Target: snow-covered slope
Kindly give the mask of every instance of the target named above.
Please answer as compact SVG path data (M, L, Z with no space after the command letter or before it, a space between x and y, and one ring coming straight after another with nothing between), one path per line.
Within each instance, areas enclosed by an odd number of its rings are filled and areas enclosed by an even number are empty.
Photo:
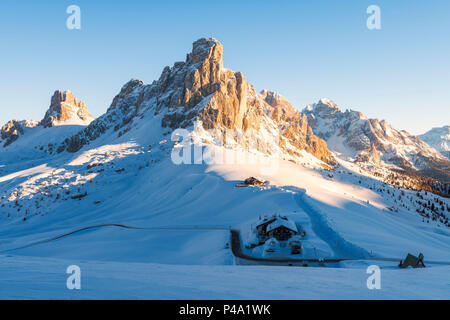
M444 127L434 128L424 134L418 136L421 139L440 152L450 160L450 126L442 126Z
M204 38L196 43L187 61L166 69L159 80L148 86L135 79L127 83L113 101L107 113L60 143L53 154L24 160L12 156L24 136L3 150L0 176L0 298L225 298L392 298L435 297L448 298L449 267L430 263L417 282L418 270L401 270L396 268L397 262L408 254L424 253L426 261L450 261L449 200L424 191L402 189L383 182L381 177L352 162L332 157L323 141L313 134L307 119L292 108L280 95L267 91L257 93L243 81L243 75L222 68L218 41ZM267 266L258 268L238 265L230 249L230 228L239 229L244 236L255 218L275 213L286 215L306 230L303 258L351 258L356 260L310 269ZM366 266L377 263L386 274L385 291L368 291L366 284ZM82 268L83 288L77 296L65 289L65 266L76 264ZM251 176L270 181L268 185L260 187L236 188L237 183ZM396 262L367 260L374 258L392 258ZM27 282L22 281L25 273L31 276ZM63 125L39 130L56 130Z

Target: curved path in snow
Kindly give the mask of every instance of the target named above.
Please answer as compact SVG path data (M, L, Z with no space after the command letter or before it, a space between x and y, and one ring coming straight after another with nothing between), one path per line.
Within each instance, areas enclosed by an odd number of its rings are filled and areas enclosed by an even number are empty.
M230 230L232 227L216 226L171 226L149 227L141 227L131 226L123 224L113 223L107 224L101 224L90 226L85 227L72 231L63 234L47 239L39 241L23 246L17 248L0 251L0 253L5 253L22 249L24 249L48 243L70 236L87 230L103 228L108 227L114 227L126 229L143 230Z

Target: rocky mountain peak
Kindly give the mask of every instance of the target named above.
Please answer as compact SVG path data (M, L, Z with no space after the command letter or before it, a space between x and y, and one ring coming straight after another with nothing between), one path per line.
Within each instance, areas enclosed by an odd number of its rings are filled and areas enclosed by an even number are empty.
M314 136L306 118L296 111L284 97L268 90L257 94L253 86L249 84L242 73L223 68L223 46L214 38L203 38L194 42L191 51L184 62L177 62L171 67L165 67L159 79L148 85L133 79L123 86L120 92L114 99L107 113L95 121L87 128L75 136L67 140L58 150L76 152L84 145L95 139L112 127L121 136L130 130L131 123L138 119L142 119L148 114L161 117L161 127L174 130L180 128L197 128L199 124L203 130L226 137L235 132L243 137L239 144L245 148L249 148L249 141L256 141L257 148L268 145L281 149L292 156L303 150L330 164L334 164L334 160L324 141ZM272 139L278 135L281 137L279 142L260 140ZM226 141L222 143L234 145L237 141ZM260 131L272 132L263 136ZM222 140L215 136L216 141Z
M94 118L89 112L86 105L83 101L78 101L76 97L69 91L56 90L52 97L50 106L40 124L46 128L64 123L77 124L83 124L85 125L91 122Z

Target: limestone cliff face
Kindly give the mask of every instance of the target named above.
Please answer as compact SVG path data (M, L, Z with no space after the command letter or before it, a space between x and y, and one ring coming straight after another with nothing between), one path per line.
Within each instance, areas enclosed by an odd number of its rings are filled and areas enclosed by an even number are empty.
M355 157L355 161L358 162L371 163L379 165L381 163L381 159L380 158L379 153L374 144L373 144L370 149L366 150L365 149L360 151Z
M57 124L66 122L71 120L74 124L79 123L84 123L92 121L94 118L89 112L86 105L83 101L78 101L76 97L69 91L56 90L51 99L51 103L49 108L40 124L45 128L52 127Z
M216 39L204 38L193 43L192 52L188 54L184 62L177 62L171 67L166 67L158 80L146 86L142 81L133 79L123 86L120 92L114 99L107 113L95 121L87 128L75 136L66 140L59 150L76 151L111 128L120 135L127 131L132 122L137 121L152 112L154 116L161 116L161 127L173 129L194 127L194 123L200 123L204 130L214 130L222 133L236 131L244 137L241 144L247 148L248 138L257 139L257 150L264 143L256 132L263 130L274 135L282 135L279 143L283 150L290 154L299 153L300 150L305 150L320 159L331 164L335 162L327 148L325 142L314 135L308 124L308 120L292 107L286 99L272 92L265 91L260 94L249 84L242 73L223 68L223 47Z

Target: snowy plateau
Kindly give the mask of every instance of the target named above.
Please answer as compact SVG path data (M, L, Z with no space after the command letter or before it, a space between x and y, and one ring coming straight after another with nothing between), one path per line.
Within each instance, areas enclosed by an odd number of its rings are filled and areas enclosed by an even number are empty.
M134 79L125 84L104 115L94 120L83 102L78 101L71 92L55 91L49 110L42 121L11 121L2 128L0 139L0 299L450 299L450 202L448 196L448 161L434 148L418 138L353 112L343 113L328 99L299 112L283 96L270 91L256 92L241 73L225 69L222 64L223 47L216 39L199 39L185 60L165 68L160 78L149 85ZM303 262L299 264L266 262L258 248L248 249L258 218L278 214L302 230L301 252L286 255ZM409 253L416 256L423 253L425 268L398 268L399 264ZM79 266L81 289L68 290L68 266ZM381 268L379 289L369 288L367 270L372 264ZM242 253L254 257L254 261L235 257L230 230L238 231ZM267 183L238 187L248 177L255 177ZM428 168L443 179L423 177ZM317 264L308 260L324 260Z

